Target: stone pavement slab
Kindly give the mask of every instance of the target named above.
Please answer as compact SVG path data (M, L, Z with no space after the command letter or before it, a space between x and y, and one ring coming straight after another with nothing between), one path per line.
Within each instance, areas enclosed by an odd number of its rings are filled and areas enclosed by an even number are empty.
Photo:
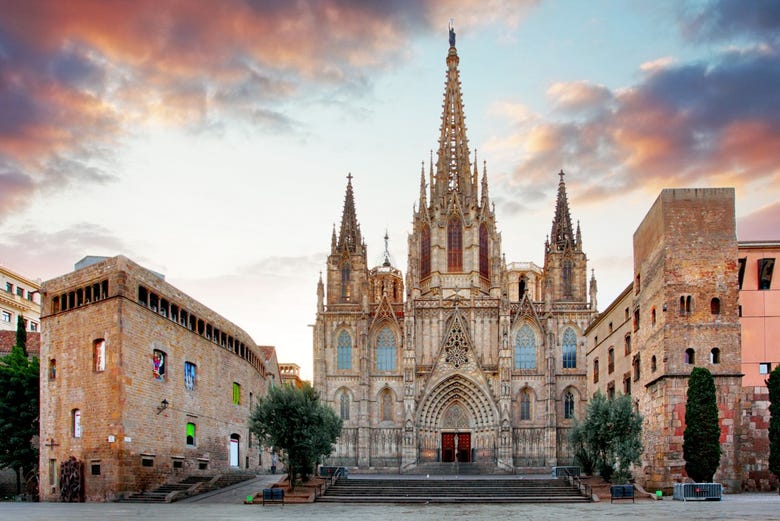
M0 520L5 521L209 521L247 521L270 520L311 521L315 519L329 519L343 521L368 521L406 518L414 521L443 520L495 521L509 519L537 521L575 519L579 521L673 521L730 521L743 520L780 521L780 497L776 492L726 495L721 502L683 502L666 499L662 501L614 504L607 502L576 505L530 505L494 504L472 505L355 505L322 503L261 506L202 501L194 503L179 503L160 505L108 503L73 504L51 503L0 503Z

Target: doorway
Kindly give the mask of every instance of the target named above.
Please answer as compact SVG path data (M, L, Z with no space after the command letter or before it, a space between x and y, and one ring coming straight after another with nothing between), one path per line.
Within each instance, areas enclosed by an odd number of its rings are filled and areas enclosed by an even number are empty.
M239 467L239 448L240 436L237 434L231 434L230 440L229 453L229 465L232 467Z
M442 434L442 444L441 442L442 451L441 462L471 462L471 448L470 433L454 432L446 432Z

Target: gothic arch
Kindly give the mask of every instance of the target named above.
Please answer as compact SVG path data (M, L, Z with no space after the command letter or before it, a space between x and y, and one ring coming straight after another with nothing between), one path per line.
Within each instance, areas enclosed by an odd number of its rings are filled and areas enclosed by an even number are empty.
M377 412L376 416L380 422L389 421L393 421L396 415L395 412L396 394L390 386L384 385L379 391L376 396Z
M475 429L486 429L495 428L498 424L498 411L487 393L471 380L459 374L455 374L441 381L434 386L424 399L419 409L417 421L419 428L434 432L441 428L443 417L451 405L457 403L462 405L464 414L470 416L470 426Z
M541 350L540 349L543 345L543 335L537 323L527 318L517 320L511 329L510 340L510 346L512 350L513 370L538 370ZM533 365L529 367L528 360L523 349L528 346L529 340L532 340L533 346ZM520 349L523 356L518 356L518 349ZM532 338L528 338L529 331Z
M397 322L388 319L377 321L372 327L369 335L370 357L374 370L397 371L399 366L399 359L401 347L401 338L399 328ZM389 362L389 359L382 359L382 365L377 352L378 347L389 347L388 341L392 338L394 352L392 356L392 363L390 367L383 365ZM378 342L383 345L378 346ZM384 367L380 369L379 365Z

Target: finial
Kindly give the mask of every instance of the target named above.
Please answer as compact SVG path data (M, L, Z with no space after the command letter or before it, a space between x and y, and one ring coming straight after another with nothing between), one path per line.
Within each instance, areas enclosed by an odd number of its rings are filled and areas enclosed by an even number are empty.
M384 254L385 258L383 264L386 267L391 266L389 251L389 235L387 230L387 228L384 236L385 246L385 250Z
M351 179L352 181L353 177L350 171L347 176L348 182L349 183L351 184Z
M454 20L451 18L449 22L449 41L450 47L455 47L456 37L454 29Z
M560 176L560 182L563 183L563 178L565 174L563 170L561 169L558 175Z

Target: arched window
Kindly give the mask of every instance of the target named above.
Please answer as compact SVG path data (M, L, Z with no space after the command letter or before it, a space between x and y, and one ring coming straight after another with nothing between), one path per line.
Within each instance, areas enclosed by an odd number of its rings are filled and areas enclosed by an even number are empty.
M391 389L386 389L382 391L381 402L381 415L382 421L393 421L393 397Z
M453 217L449 220L447 232L447 264L449 272L463 272L463 256L462 233L462 226L459 217Z
M564 419L570 419L574 418L575 403L573 394L570 392L566 392L564 399Z
M239 457L240 435L235 433L231 433L229 441L229 465L232 467L239 467L239 463L240 461Z
M567 259L563 260L562 275L562 286L563 296L568 297L572 297L572 265L571 260Z
M593 383L598 383L599 379L599 370L600 366L598 358L595 358L593 364Z
M716 297L711 299L711 314L712 314L716 315L721 313L721 309L720 299Z
M488 244L488 232L486 224L482 223L479 229L479 265L480 275L484 278L489 278L489 267Z
M563 369L569 369L576 368L576 344L577 342L576 335L571 328L567 328L563 336L562 343L563 365Z
M351 294L351 267L349 262L343 262L341 269L341 297L343 301L349 301Z
M341 370L348 370L352 368L352 344L350 335L346 331L342 330L338 336L337 347L337 368Z
M520 420L531 420L531 393L528 389L521 391L520 398Z
M536 369L536 354L535 337L530 327L526 324L521 328L516 337L515 352L515 369Z
M710 363L715 364L719 364L720 362L720 349L716 347L711 350L710 355Z
M640 378L641 372L640 374L641 368L641 360L640 353L637 353L634 357L632 362L633 376L633 381L638 381Z
M657 359L655 355L653 355L651 359L651 371L654 372L657 370Z
M615 361L614 352L614 347L610 347L608 350L608 374L610 374L614 372L614 359Z
M426 224L422 226L420 237L420 278L423 279L429 276L431 272L431 236L430 227Z
M518 300L522 300L524 295L526 291L526 280L525 275L521 276L519 282L518 293L519 297Z
M350 395L345 391L341 394L340 401L340 418L345 421L350 419Z
M694 349L690 348L688 348L685 352L684 360L685 364L689 364L691 365L695 364L695 353Z
M377 333L376 342L376 366L377 370L392 371L396 369L396 341L395 336L389 327L385 327Z

